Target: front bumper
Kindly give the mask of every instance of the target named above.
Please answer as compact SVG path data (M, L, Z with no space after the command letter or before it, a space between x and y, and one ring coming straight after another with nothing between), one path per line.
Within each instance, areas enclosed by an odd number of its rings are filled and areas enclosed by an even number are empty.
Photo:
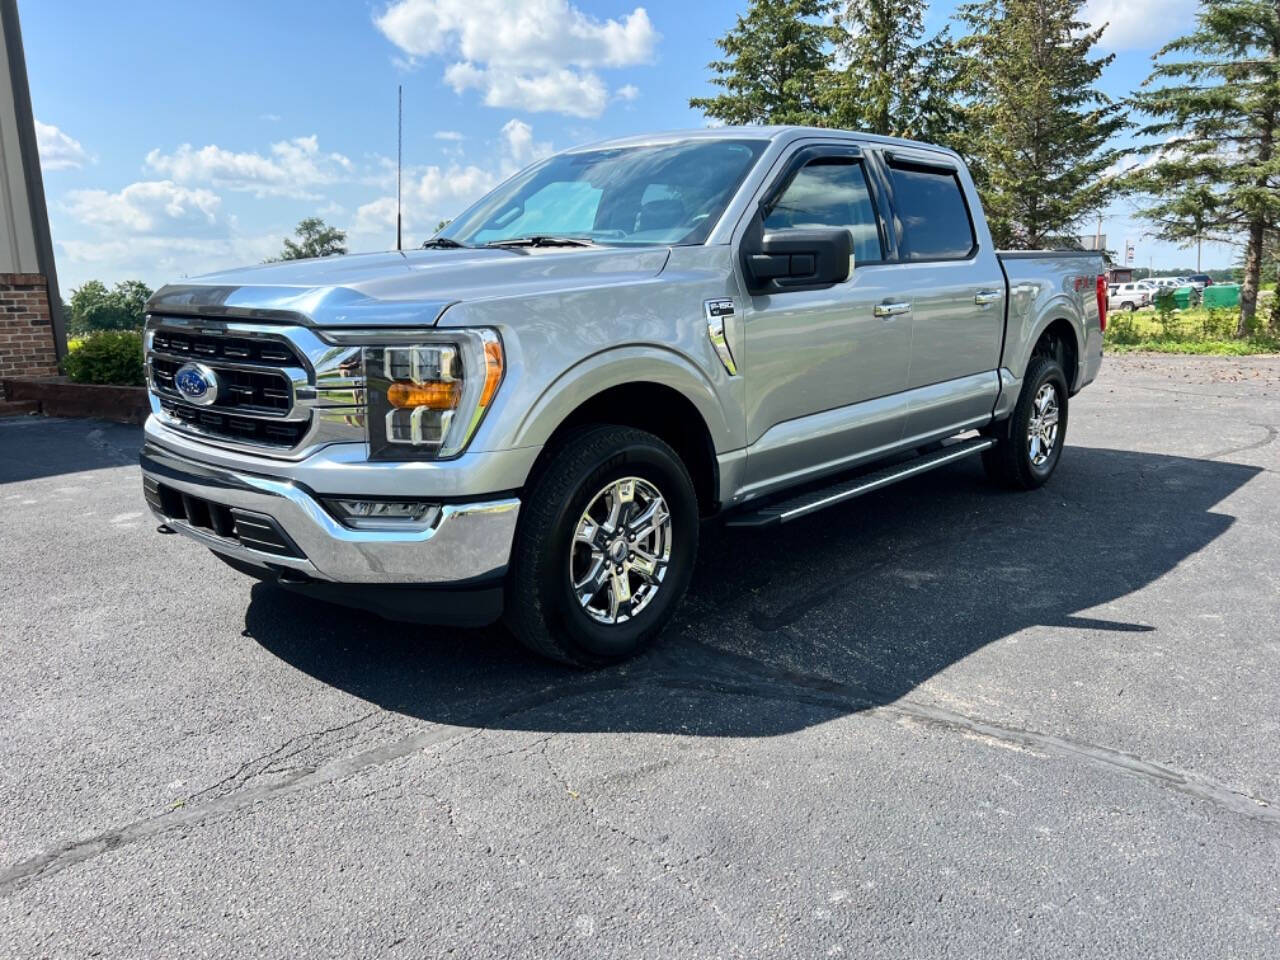
M442 504L437 522L427 530L406 532L362 531L348 528L335 519L306 487L293 481L203 463L149 442L141 453L144 488L150 508L169 527L232 559L293 582L458 586L495 581L506 572L520 504L515 497L498 497L471 502Z

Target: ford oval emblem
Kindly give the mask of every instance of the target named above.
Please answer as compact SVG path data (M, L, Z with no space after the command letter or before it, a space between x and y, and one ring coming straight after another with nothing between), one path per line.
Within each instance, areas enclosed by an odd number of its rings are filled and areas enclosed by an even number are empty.
M216 402L218 394L218 380L215 372L204 364L189 362L180 367L174 376L174 386L183 398L196 405L209 406Z

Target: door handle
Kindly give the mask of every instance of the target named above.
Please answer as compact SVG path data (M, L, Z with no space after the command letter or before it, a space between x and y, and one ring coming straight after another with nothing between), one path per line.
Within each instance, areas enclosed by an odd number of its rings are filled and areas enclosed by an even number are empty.
M887 318L908 313L911 311L911 304L908 300L901 302L889 302L876 304L873 311L875 316L881 318Z
M978 291L974 298L975 305L985 305L993 303L1000 299L1001 295L1001 291L991 290Z

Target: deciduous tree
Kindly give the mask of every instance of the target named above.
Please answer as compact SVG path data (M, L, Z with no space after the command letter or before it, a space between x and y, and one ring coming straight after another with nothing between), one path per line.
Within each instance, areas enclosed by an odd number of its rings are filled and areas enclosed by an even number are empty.
M103 330L140 330L145 320L145 305L152 292L144 283L135 280L119 282L110 290L99 280L89 280L74 290L68 304L68 332L77 335Z
M300 221L295 231L296 240L285 237L282 254L273 260L278 261L322 257L347 253L345 231L328 225L320 217L309 217Z

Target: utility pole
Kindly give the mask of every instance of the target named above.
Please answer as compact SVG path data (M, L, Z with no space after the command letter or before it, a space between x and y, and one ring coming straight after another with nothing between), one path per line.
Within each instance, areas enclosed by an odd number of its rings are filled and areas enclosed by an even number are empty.
M397 124L397 195L396 200L397 212L396 235L396 251L402 251L402 192L401 188L402 176L402 120L403 108L402 85L398 85Z
M1095 238L1095 251L1102 252L1102 227L1103 217L1100 211L1097 216L1097 226Z

